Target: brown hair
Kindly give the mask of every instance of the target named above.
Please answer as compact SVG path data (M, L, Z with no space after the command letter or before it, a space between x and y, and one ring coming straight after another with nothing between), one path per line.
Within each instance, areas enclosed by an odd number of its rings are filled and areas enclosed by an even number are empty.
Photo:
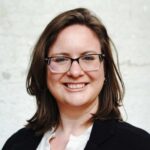
M34 48L31 63L27 77L26 84L27 92L31 95L36 97L37 104L37 108L36 112L32 118L28 122L27 127L34 129L38 133L43 133L52 128L58 126L60 120L60 116L58 108L55 99L51 94L47 87L46 78L46 65L44 61L45 57L47 57L49 49L55 41L58 35L62 30L68 26L75 24L79 24L84 25L90 28L97 36L101 44L101 50L105 55L104 64L105 76L106 80L102 89L100 92L99 97L100 102L99 107L96 114L93 115L93 119L117 119L121 120L122 118L118 107L121 105L124 93L124 85L119 72L117 68L113 59L112 50L113 43L112 43L110 38L107 33L106 29L100 20L88 10L84 8L79 8L71 10L62 13L52 20L47 26L41 35Z

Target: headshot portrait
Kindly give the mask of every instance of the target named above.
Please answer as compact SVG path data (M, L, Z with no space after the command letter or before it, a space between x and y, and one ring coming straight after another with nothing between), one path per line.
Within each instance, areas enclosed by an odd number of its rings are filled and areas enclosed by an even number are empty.
M142 5L141 11L147 14L148 6L140 0L136 5L136 10L132 10L135 2L133 0L131 5L126 2L122 3L118 1L111 2L109 1L103 2L95 1L95 4L89 1L76 4L73 1L62 7L64 0L59 5L55 5L60 2L52 2L48 7L49 1L42 2L43 8L40 9L39 4L30 3L34 6L28 8L26 3L22 3L17 7L19 12L23 13L23 9L26 9L26 14L22 14L22 19L15 18L17 31L13 30L13 25L8 31L14 34L9 36L9 41L14 41L6 49L10 58L5 58L8 62L4 66L2 58L2 67L1 78L3 85L1 85L2 97L0 101L2 123L1 127L2 133L2 150L111 150L148 150L150 147L150 134L149 103L149 87L150 83L148 79L150 77L148 69L150 69L149 54L147 40L145 33L148 26L133 17L142 15L137 10ZM13 15L6 19L7 25L3 23L3 30L9 26L14 18L19 13L13 13ZM8 2L3 2L3 8L6 8ZM50 13L45 14L40 11L44 10ZM147 21L146 16L140 20ZM3 43L6 43L3 32ZM19 48L14 50L13 44ZM3 48L2 57L6 53ZM28 22L27 27L24 26L25 22ZM118 3L118 7L112 8ZM16 12L11 8L12 12ZM13 6L13 4L8 5Z

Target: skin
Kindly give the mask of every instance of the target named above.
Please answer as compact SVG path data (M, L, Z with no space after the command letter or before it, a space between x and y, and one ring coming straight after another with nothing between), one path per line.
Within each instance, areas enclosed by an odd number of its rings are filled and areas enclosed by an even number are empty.
M104 80L105 79L104 74L104 70L103 61L100 65L99 70L87 72L83 71L80 66L77 62L73 62L73 63L69 71L65 73L53 73L47 67L47 85L49 90L55 98L58 105L61 117L61 123L56 132L56 137L51 143L54 149L58 149L57 145L60 145L60 143L65 146L69 138L70 134L79 135L83 133L83 132L93 123L89 121L92 116L91 114L96 112L98 107L99 100L98 96L103 86ZM72 58L77 58L86 53L92 53L97 54L101 53L101 46L99 40L93 31L87 27L83 25L72 25L67 27L60 32L54 44L50 47L48 56L52 56L59 55L63 54ZM63 150L63 145L62 148Z

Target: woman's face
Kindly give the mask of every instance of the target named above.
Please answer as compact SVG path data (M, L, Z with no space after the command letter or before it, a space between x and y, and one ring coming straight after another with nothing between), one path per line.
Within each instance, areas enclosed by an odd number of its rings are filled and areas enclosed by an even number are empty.
M47 85L49 90L55 98L59 107L63 106L64 107L76 108L77 107L87 107L94 103L98 105L98 96L102 88L104 80L104 71L103 62L101 62L99 69L95 71L91 71L87 72L83 71L77 61L74 61L71 66L67 73L57 73L51 72L49 68L47 66ZM101 52L101 46L99 40L91 29L83 25L72 25L68 27L67 27L60 32L54 44L50 47L48 55L49 57L53 56L64 55L75 59L79 57L84 54L94 53L95 54L100 54Z

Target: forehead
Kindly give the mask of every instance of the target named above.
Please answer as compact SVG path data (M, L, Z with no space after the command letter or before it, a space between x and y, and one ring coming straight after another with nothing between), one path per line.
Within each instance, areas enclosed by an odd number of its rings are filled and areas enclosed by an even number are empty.
M52 55L58 53L70 53L68 54L77 53L83 53L87 51L92 51L99 52L101 48L100 43L100 42L97 36L91 29L84 25L78 25L80 24L75 25L72 25L67 27L61 31L58 35L56 40L50 48L48 53Z

